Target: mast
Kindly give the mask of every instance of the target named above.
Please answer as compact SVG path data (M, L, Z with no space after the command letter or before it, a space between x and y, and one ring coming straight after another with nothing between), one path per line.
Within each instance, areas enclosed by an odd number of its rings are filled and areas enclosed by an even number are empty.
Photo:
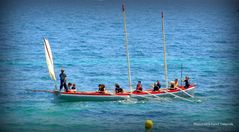
M163 39L164 51L164 63L165 77L166 88L168 88L168 72L167 64L166 60L167 62L166 57L166 43L165 39L164 26L164 19L163 12L161 12L162 18L162 35Z
M128 36L127 32L126 19L125 7L125 3L123 1L122 6L122 11L124 23L124 27L125 41L125 45L127 58L128 70L128 81L131 93L132 93L132 85L131 76L130 61L128 47Z
M181 79L180 83L181 81L181 87L182 85L182 74L183 70L182 72L183 68L183 64L181 62Z

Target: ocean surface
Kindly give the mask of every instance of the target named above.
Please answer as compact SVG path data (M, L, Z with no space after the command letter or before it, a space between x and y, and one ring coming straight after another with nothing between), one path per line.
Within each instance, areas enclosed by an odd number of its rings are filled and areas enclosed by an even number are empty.
M129 51L131 62L132 81L135 88L138 79L142 81L143 89L149 89L151 84L160 79L165 86L164 76L161 10L165 16L165 26L169 80L181 77L181 63L183 66L182 71L183 77L189 75L191 83L196 83L195 97L196 103L192 103L175 98L164 98L160 100L146 100L138 101L134 100L110 102L63 102L56 99L52 94L43 92L34 92L30 90L50 90L54 89L54 83L49 77L44 53L43 38L48 38L51 45L54 61L56 75L59 83L60 68L64 68L70 82L76 83L78 90L83 91L96 91L99 83L104 83L109 91L113 90L114 83L118 83L128 91L127 64L124 44L123 19L120 0L71 0L67 1L59 0L44 0L40 1L30 0L24 0L18 1L10 0L1 3L0 16L0 56L0 90L0 131L19 131L23 132L42 131L79 131L83 132L90 131L98 132L105 131L117 131L128 132L137 131L141 132L145 131L144 124L145 120L150 119L154 122L153 131L239 131L239 125L239 90L238 86L239 62L239 27L238 23L239 17L239 9L236 2L231 0L210 1L202 0L181 0L177 1L169 0L138 0L126 0L126 6L127 26L129 42Z

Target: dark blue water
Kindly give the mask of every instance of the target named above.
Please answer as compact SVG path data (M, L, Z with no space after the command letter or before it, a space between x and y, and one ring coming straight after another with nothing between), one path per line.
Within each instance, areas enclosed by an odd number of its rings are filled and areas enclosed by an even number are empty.
M70 82L75 82L79 90L86 91L96 90L99 83L106 83L107 89L111 91L116 81L124 87L128 87L126 58L125 53L123 27L123 19L121 11L121 1L112 0L66 1L45 0L41 1L11 1L2 3L0 25L1 32L0 40L1 44L0 55L1 90L0 94L1 114L1 131L125 131L144 131L144 120L151 119L154 123L153 131L238 131L239 116L238 91L239 58L239 28L238 24L239 10L236 6L236 2L230 1L203 1L195 0L194 2L183 0L177 2L164 0L160 1L130 0L126 2L127 23L129 42L129 51L131 60L132 78L135 87L137 80L141 80L145 89L156 80L164 81L163 50L161 24L161 10L165 15L165 26L169 75L170 80L180 77L180 65L183 64L183 76L189 75L192 82L197 84L195 96L199 103L192 103L173 98L166 98L161 101L154 100L148 101L92 102L58 102L53 95L46 93L38 93L29 91L25 89L40 90L52 90L55 86L49 77L45 60L43 42L42 38L47 37L51 43L57 77L61 68L64 68Z

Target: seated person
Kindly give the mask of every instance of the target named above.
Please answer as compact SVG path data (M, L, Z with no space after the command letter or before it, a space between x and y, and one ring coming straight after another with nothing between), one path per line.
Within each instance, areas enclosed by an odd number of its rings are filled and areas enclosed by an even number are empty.
M189 88L190 84L189 81L189 77L186 76L184 82L185 82L185 86L183 87L188 88Z
M157 83L154 83L153 91L159 91L159 87L158 87Z
M115 86L115 91L116 95L118 93L123 93L123 89L119 87L121 86L120 85L116 83Z
M71 90L72 83L69 82L67 86L68 90Z
M71 88L72 91L75 92L77 91L76 86L74 83L73 86Z
M98 87L98 89L99 87L98 92L103 93L105 93L105 85L103 84L99 84Z
M175 83L176 82L172 81L170 83L170 88L168 89L173 90L175 89Z
M178 79L175 79L174 84L174 85L175 90L178 86Z
M144 91L143 90L142 86L141 81L138 81L138 83L136 87L136 90L134 91L140 92Z
M161 86L161 85L159 80L157 80L157 85L160 90Z

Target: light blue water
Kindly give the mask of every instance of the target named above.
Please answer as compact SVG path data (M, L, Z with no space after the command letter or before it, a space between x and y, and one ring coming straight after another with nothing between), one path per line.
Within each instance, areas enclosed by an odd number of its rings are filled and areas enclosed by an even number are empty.
M183 74L191 76L191 82L197 83L197 88L195 92L196 99L202 101L198 103L192 103L173 98L167 98L160 101L132 101L110 102L58 102L53 95L46 93L37 93L26 91L26 89L41 90L52 90L55 84L50 80L45 62L44 50L42 38L47 37L51 43L57 77L61 68L64 67L69 81L76 83L79 90L86 91L96 90L99 83L104 83L110 91L116 81L127 89L127 66L124 45L123 22L121 11L121 1L100 0L80 1L35 1L7 2L1 7L0 34L1 49L0 56L1 90L0 94L1 114L1 131L42 131L46 130L53 131L144 131L144 120L149 119L154 121L153 131L197 131L238 131L238 81L239 68L238 53L239 31L238 23L239 13L233 1L196 1L192 2L184 0L178 2L168 1L136 1L130 0L126 2L127 23L129 42L129 50L132 68L132 79L135 86L139 79L146 90L156 80L164 81L163 52L160 11L165 12L165 26L169 72L169 79L180 78L180 65L183 64ZM198 126L194 123L231 123L234 125L210 125Z

